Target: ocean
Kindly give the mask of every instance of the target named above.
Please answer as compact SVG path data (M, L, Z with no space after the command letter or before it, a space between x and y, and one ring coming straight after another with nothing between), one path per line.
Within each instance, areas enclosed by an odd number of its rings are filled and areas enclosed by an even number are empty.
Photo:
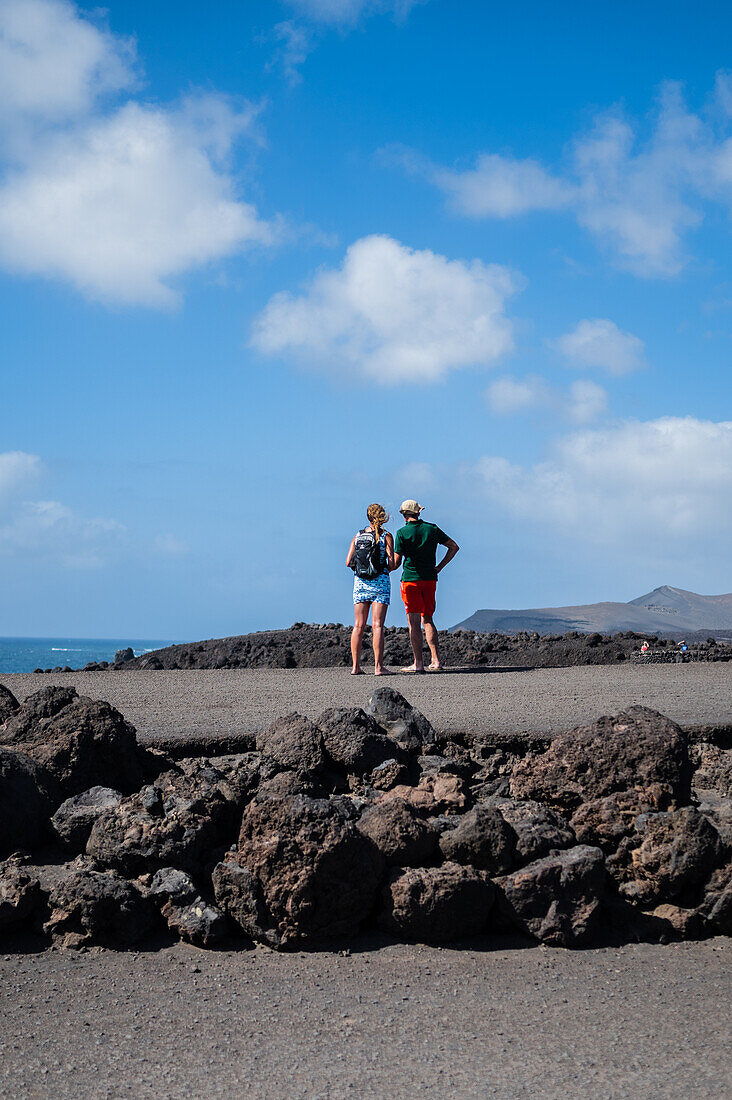
M68 666L78 670L91 661L112 661L117 650L131 646L136 656L146 652L172 644L170 640L107 639L50 638L0 638L0 673L22 673L33 672L37 667L42 669Z

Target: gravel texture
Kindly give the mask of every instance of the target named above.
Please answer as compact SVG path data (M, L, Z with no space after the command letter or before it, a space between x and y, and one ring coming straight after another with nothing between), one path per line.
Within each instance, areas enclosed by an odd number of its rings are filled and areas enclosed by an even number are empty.
M640 945L579 952L509 946L483 951L470 944L459 950L364 941L348 955L325 953L280 955L263 948L241 952L205 952L181 945L151 953L69 952L0 956L0 1096L15 1098L180 1098L192 1096L285 1098L462 1097L543 1098L621 1098L718 1100L732 1092L732 1018L728 1012L732 950L729 939L665 946Z
M111 702L136 726L141 742L170 737L228 736L261 731L277 717L296 710L314 719L331 706L364 706L375 687L385 682L398 689L426 715L436 729L451 732L558 732L637 703L657 709L681 725L732 725L732 664L630 665L587 666L519 672L494 670L415 675L404 674L377 680L371 674L353 678L344 668L292 669L149 671L4 675L0 679L19 699L49 684L73 684L80 693Z

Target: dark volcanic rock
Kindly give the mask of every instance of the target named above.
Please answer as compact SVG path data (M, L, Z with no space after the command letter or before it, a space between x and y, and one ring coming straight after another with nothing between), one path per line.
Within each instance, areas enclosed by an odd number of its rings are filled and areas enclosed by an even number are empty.
M383 864L372 843L356 829L350 815L339 801L298 796L253 801L244 812L237 852L231 852L214 870L213 878L217 903L251 937L281 948L352 934L373 910Z
M31 850L45 837L49 827L49 819L56 799L57 789L54 780L39 763L24 753L0 748L0 856L17 849Z
M691 772L685 736L676 724L657 712L645 707L633 706L614 717L602 717L590 725L579 727L555 738L547 752L528 758L516 766L511 782L511 794L517 798L529 798L572 810L581 803L633 788L647 788L654 784L666 785L678 804L689 802Z
M569 947L579 946L589 940L598 917L605 885L605 870L603 854L599 849L583 845L554 853L496 881L500 891L502 913L517 927L545 943Z
M98 818L94 824L87 846L87 853L106 866L114 867L133 876L170 865L199 875L211 861L217 848L232 841L235 835L238 810L241 806L224 773L209 760L180 761L180 770L166 772L139 792L122 800L117 807Z
M576 844L576 839L573 831L558 812L535 801L521 801L505 798L492 798L485 804L496 807L515 835L514 860L519 865L533 862L542 858L551 851L569 848Z
M98 817L117 806L123 797L120 792L107 787L95 786L63 802L56 811L51 819L52 828L64 848L78 855L84 851L93 826Z
M357 825L359 831L370 839L390 866L418 866L431 861L436 852L438 836L437 831L420 817L412 806L400 799L381 801L366 810Z
M516 837L513 829L509 826L496 808L480 804L458 819L455 827L441 833L438 844L445 859L455 863L470 865L493 874L506 872L512 866Z
M428 747L437 747L440 740L428 720L404 698L402 694L393 688L382 686L373 691L366 708L366 712L374 717L381 727L386 729L391 737L411 753L416 752L429 751Z
M614 793L605 797L582 804L575 812L570 822L579 843L598 846L606 853L614 852L622 839L634 832L636 818L642 814L663 811L673 807L668 788L656 784L644 790L633 789Z
M699 793L712 791L726 797L732 797L732 750L726 750L714 745L706 743L701 743L691 746L690 752L695 770L693 781L694 790Z
M204 947L213 946L224 938L227 930L227 922L222 912L199 895L195 885L189 876L175 868L167 867L159 870L152 876L146 876L141 880L144 894L161 908L161 913L171 931L182 940Z
M351 774L363 776L389 760L402 758L403 754L398 744L385 734L384 730L374 719L359 708L331 708L323 713L318 720L318 725L322 731L327 753L334 764Z
M0 683L0 726L18 710L20 705L11 691Z
M81 858L69 866L68 871L52 889L48 901L50 916L44 925L44 930L61 947L70 948L93 944L115 947L127 947L140 941L154 927L156 916L154 907L135 887L113 871L95 871Z
M433 943L446 942L476 935L485 931L495 894L494 886L485 875L471 868L448 862L438 867L424 868L398 868L393 871L384 890L378 921L381 928L400 937L420 942Z
M315 776L326 768L322 734L319 728L308 719L294 712L285 717L280 718L264 732L257 735L256 747L266 765L274 766L277 770L288 770L305 775Z
M131 646L115 651L114 662L115 665L124 664L134 659L134 652Z
M0 730L0 742L13 745L42 763L56 779L65 795L70 796L98 785L119 787L123 791L135 790L143 780L138 758L135 730L110 703L77 696L74 688L48 687L30 696Z
M42 896L38 879L23 867L22 860L12 857L0 863L0 932L23 923L33 916L40 904Z
M222 942L227 935L228 925L225 915L214 905L197 895L190 904L180 906L171 901L166 902L161 911L162 915L171 931L184 941L202 947L212 947Z
M727 853L732 856L732 798L725 798L713 792L706 791L697 808L714 826Z
M464 780L458 776L447 773L439 773L422 778L416 786L398 784L381 796L384 801L394 798L403 799L425 816L432 817L444 814L461 813L468 808L470 798L468 788Z
M705 887L704 895L701 907L701 911L714 932L732 937L732 860L714 871Z
M718 834L708 819L690 806L674 812L647 814L636 820L636 832L622 841L616 853L608 861L608 870L617 883L621 896L644 907L674 901L705 881L720 858L721 848Z

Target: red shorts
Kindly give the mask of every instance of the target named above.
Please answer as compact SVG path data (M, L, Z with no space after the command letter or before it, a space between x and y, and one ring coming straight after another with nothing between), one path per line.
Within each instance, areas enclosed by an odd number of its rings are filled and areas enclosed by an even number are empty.
M417 613L428 617L434 614L436 603L436 591L437 581L420 580L415 582L401 582L401 594L407 613Z

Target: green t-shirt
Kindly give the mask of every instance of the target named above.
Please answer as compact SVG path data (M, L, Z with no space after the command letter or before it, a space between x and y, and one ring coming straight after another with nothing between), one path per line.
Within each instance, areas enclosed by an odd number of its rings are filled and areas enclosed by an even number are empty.
M422 580L429 581L437 579L436 564L437 545L447 545L448 536L435 524L419 520L406 524L396 532L394 545L395 553L403 555L404 560L403 564L402 581L407 582Z

